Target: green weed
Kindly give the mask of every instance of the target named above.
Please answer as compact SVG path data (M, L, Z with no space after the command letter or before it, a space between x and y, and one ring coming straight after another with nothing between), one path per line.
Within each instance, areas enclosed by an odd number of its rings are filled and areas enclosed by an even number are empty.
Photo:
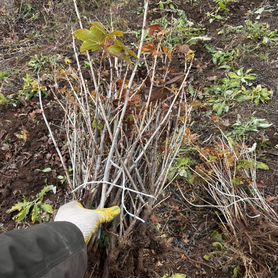
M39 85L37 81L31 75L27 74L26 75L23 79L23 81L24 81L22 90L19 91L19 97L21 97L25 99L26 100L30 100L39 94ZM43 94L46 95L46 87L42 86L41 85L40 89Z
M214 21L222 21L227 19L228 15L230 12L229 6L234 3L238 1L236 0L215 0L213 1L217 4L217 8L210 12L207 12L206 16L209 18L209 22L211 23Z
M260 46L265 46L275 44L277 44L278 36L278 31L277 29L271 30L270 25L267 23L263 23L256 21L246 20L244 25L234 26L230 26L228 25L223 27L218 33L218 35L240 34L253 42L259 43L256 48Z
M223 78L217 82L219 83L208 88L206 88L205 93L208 98L208 102L212 104L213 111L215 111L219 116L229 111L230 107L234 105L236 102L240 103L246 101L250 101L256 103L254 104L264 103L270 100L272 95L272 91L265 88L260 85L254 86L253 82L257 79L255 74L253 74L251 69L245 70L242 68L236 71L227 73L227 77Z
M47 185L39 192L34 200L30 201L28 201L25 197L22 202L19 202L12 207L12 208L7 211L7 213L11 213L17 211L18 213L12 218L17 222L21 222L29 216L27 215L31 215L31 219L32 223L39 222L41 221L43 217L48 221L50 216L53 214L53 206L43 201L47 193L51 191L54 193L56 192L56 187L52 185Z
M40 55L36 55L32 57L28 64L28 65L33 71L33 72L37 74L38 73L44 68L45 68L45 66L49 64L49 58L48 56Z
M240 114L239 116L238 114L236 122L232 125L233 130L227 135L230 136L234 137L237 139L241 139L247 136L247 135L251 133L255 133L259 132L260 129L264 129L268 128L273 125L271 124L265 119L258 118L254 117L251 117L251 119L245 122L242 122L241 119Z
M224 25L218 32L217 34L220 35L224 35L226 36L230 34L238 34L243 33L244 29L244 26L242 25L235 26L229 25Z
M232 278L236 278L239 277L239 276L241 272L241 267L238 265L237 265L233 267L232 274Z
M9 100L4 94L0 92L0 106L4 106L8 104L9 104Z
M267 45L275 43L277 43L277 39L278 33L277 29L273 30L270 29L270 25L267 23L263 23L256 21L247 20L245 23L246 25L246 37L254 41L259 42L263 45Z
M9 76L9 73L6 71L0 71L0 82L2 82L6 80Z
M170 1L161 1L163 5L160 5L160 8L166 9L171 11L172 15L170 19L165 16L158 19L152 21L151 24L152 25L158 24L166 30L169 31L167 34L165 43L168 47L173 48L178 44L184 44L193 45L201 41L207 41L212 40L205 34L205 30L202 26L197 26L191 21L189 19L186 14L183 10L179 9Z
M39 18L39 14L31 4L27 3L22 3L22 5L19 12L22 18L33 21L35 21Z
M206 15L209 19L210 24L211 23L215 21L222 21L226 19L226 17L219 14L218 15L218 11L210 11L212 12L207 12Z
M230 63L231 64L238 56L239 58L240 53L238 48L230 51L218 50L212 47L207 45L206 48L212 56L212 60L213 64L217 65L221 69L231 69Z
M214 257L218 257L223 256L226 254L227 247L225 246L225 242L222 234L221 234L216 230L212 232L211 237L211 238L213 241L212 245L214 249L214 251L208 253L203 256L203 259L207 261L211 261Z
M234 3L238 1L236 0L215 0L215 1L218 6L219 10L225 13L229 13L230 11L229 6Z
M257 105L261 103L266 103L271 99L273 94L272 90L268 90L268 89L261 86L262 85L257 85L256 87L252 88L251 87L249 99Z
M168 179L171 180L176 177L182 177L186 180L191 184L193 184L194 176L193 171L192 173L191 168L195 166L197 163L193 157L193 155L192 150L186 150L181 152L173 165L170 170L168 174Z
M177 8L173 1L174 0L166 0L164 1L160 0L158 5L159 5L160 10L165 11L166 9L177 10Z
M250 159L248 160L240 160L238 161L236 169L239 170L247 170L252 169L265 170L265 171L269 170L269 166L265 163L260 161L252 160L254 159Z

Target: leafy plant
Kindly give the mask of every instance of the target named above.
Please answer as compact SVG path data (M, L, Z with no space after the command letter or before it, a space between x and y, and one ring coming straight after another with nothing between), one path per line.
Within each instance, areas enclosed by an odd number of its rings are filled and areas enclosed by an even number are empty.
M233 274L232 273L232 278L236 278L239 277L241 271L241 267L238 265L234 267L232 272Z
M20 12L21 17L25 19L34 21L38 19L39 18L39 14L38 12L37 14L35 9L31 4L27 3L22 3L19 13Z
M249 69L245 71L244 68L242 68L234 72L230 72L229 71L228 76L233 84L233 86L237 86L241 84L244 84L251 85L253 81L257 79L256 75L252 73L252 69ZM229 80L225 79L224 82L230 82Z
M97 52L98 51L103 51L113 56L121 58L125 60L126 62L131 63L130 57L137 58L136 54L131 50L126 47L118 38L124 36L124 32L118 31L108 32L101 23L97 22L92 22L90 29L80 29L75 31L74 34L77 39L83 42L79 50L83 53L87 51Z
M225 25L220 29L222 30L219 30L217 34L220 35L239 34L244 32L244 26L242 25L235 26L229 25Z
M4 81L9 77L9 73L6 71L0 71L0 82L3 81Z
M269 166L265 163L260 161L252 160L254 159L250 159L248 160L239 160L236 169L237 167L237 170L257 169L262 170L269 170Z
M167 31L167 35L165 39L165 45L170 48L173 49L176 45L180 44L184 44L193 45L200 41L210 41L211 39L205 34L204 29L200 26L195 26L193 22L189 20L187 16L184 11L176 8L171 8L172 16L170 20L165 16L152 21L150 25L160 25L163 29Z
M276 43L277 41L278 30L277 29L273 30L270 29L270 25L267 23L261 23L257 21L254 22L250 20L248 20L245 22L246 26L247 38L248 38L255 41L260 41L262 45L267 45L272 43Z
M166 9L177 10L177 8L173 1L174 0L166 0L164 1L160 0L158 5L159 5L160 10L164 11Z
M230 51L218 50L217 50L214 48L207 45L206 47L210 54L212 54L212 63L220 67L218 68L225 69L230 69L231 67L229 64L237 57L239 56L239 49L234 49Z
M212 104L213 110L219 115L228 112L230 107L234 105L236 102L240 103L246 101L252 101L256 103L267 102L271 98L272 92L264 88L260 85L254 86L254 82L257 78L255 74L253 74L251 69L245 70L242 68L236 71L227 73L225 78L219 80L217 84L207 88L205 92L209 99L208 101Z
M193 183L194 177L193 173L190 168L196 165L196 161L193 158L191 153L190 155L190 151L187 150L186 152L181 152L180 155L176 160L174 164L171 168L168 174L168 178L171 180L172 179L176 176L182 177L186 179L189 183Z
M0 91L0 106L4 106L8 104L9 102L8 98L2 93Z
M230 11L229 6L233 3L237 2L237 0L214 0L217 5L217 8L210 12L206 12L208 13L206 14L209 19L210 24L211 23L216 20L217 21L221 21L227 19L227 15Z
M218 15L218 10L215 11L207 12L206 15L209 19L209 23L211 23L215 21L221 21L226 19L227 18L223 16L219 14Z
M29 132L25 129L21 129L23 130L20 130L20 132L15 134L16 137L21 140L25 142L26 142L29 136Z
M226 13L229 13L230 11L229 6L233 3L237 2L237 0L215 0L216 4L217 4L219 9L222 11Z
M48 56L40 55L36 55L32 57L28 64L28 65L35 73L39 73L49 62L49 58Z
M216 230L212 232L211 237L211 238L213 241L212 245L215 250L203 256L203 259L207 261L209 261L213 259L214 257L218 257L224 255L227 248L225 245L225 242L222 234L221 234Z
M250 82L256 80L256 76L250 72L251 70L244 71L244 69L239 69L238 71L232 72L227 73L227 77L220 80L218 84L214 85L207 89L207 93L212 93L215 95L209 95L209 101L212 105L213 110L218 114L216 115L221 115L229 111L230 106L232 106L236 101L240 102L244 100L242 100L242 91L245 85L249 86L253 84Z
M250 133L259 131L259 129L264 129L269 127L272 126L267 120L254 117L252 117L249 121L245 122L242 122L239 114L237 117L237 121L233 124L233 128L232 132L229 133L229 137L230 136L237 138L241 138L245 136Z
M27 74L25 74L27 75L23 78L24 82L22 90L19 91L19 96L24 98L26 100L30 100L39 94L39 85L37 81L31 75ZM40 88L41 91L45 96L46 92L46 87L42 86Z
M265 103L269 101L272 97L273 93L272 91L267 89L267 88L262 87L261 85L257 85L256 87L251 89L249 99L257 105L261 103Z
M52 205L49 204L44 202L43 200L46 194L51 191L56 192L56 187L52 185L47 185L38 193L36 197L33 201L28 201L25 197L22 202L19 202L15 204L12 208L7 211L7 213L11 213L17 211L18 213L12 218L17 222L21 222L29 216L27 215L31 215L31 219L32 223L39 222L42 220L42 214L45 213L45 217L47 221L49 218L53 213L53 209Z

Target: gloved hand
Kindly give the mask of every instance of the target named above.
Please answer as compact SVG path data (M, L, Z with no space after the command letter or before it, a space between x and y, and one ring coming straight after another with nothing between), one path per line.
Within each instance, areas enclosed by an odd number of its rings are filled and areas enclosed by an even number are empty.
M84 208L80 202L76 201L72 201L60 207L55 217L54 221L66 221L70 222L74 224L79 228L83 235L85 241L87 245L91 238L95 234L98 228L102 223L106 223L111 221L120 214L120 207L116 206L109 208L99 209L93 210Z

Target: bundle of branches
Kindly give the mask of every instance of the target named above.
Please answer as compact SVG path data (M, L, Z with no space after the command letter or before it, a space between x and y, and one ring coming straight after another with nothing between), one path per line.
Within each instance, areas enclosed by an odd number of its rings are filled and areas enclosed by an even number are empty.
M178 74L173 73L172 64L172 58L169 54L169 50L163 47L164 32L160 29L153 33L153 51L148 51L145 43L146 33L146 21L148 1L145 1L145 8L141 39L136 55L119 40L123 33L115 30L109 32L100 22L93 22L90 29L84 29L80 20L80 29L74 32L73 41L73 47L75 55L75 63L70 63L67 69L61 70L56 74L57 80L52 92L65 113L63 130L67 139L66 146L70 164L66 162L59 149L46 118L45 120L65 170L68 183L72 193L89 207L102 207L112 205L120 205L122 209L119 227L117 231L121 236L129 234L138 219L142 221L142 211L147 206L152 207L157 201L159 196L166 186L168 172L180 148L191 109L186 103L186 95L185 91L188 77L193 61L192 56L188 57L188 51L177 55L183 55L183 70ZM80 50L86 55L80 55L76 43L76 39L83 41ZM42 99L40 94L41 107L43 111Z
M222 224L222 230L224 237L218 237L215 244L216 250L207 259L213 261L213 257L218 257L215 261L216 265L221 261L221 267L225 266L227 268L234 266L234 277L244 270L246 277L265 277L270 276L276 262L277 238L277 215L275 211L267 201L267 199L259 189L257 182L257 170L267 170L268 166L264 163L256 160L256 143L249 148L244 142L238 143L227 137L222 132L222 136L211 139L212 145L204 147L196 146L195 147L201 161L195 168L191 167L194 176L193 180L194 188L189 194L185 194L180 188L180 193L187 202L196 207L206 207L214 210ZM218 256L227 261L224 262Z

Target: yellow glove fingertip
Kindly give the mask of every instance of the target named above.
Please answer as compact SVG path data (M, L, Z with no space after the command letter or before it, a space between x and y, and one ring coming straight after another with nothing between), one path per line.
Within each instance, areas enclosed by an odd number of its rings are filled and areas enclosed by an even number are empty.
M112 207L107 209L110 215L110 216L112 219L118 216L121 212L121 210L119 206L114 206Z
M103 223L112 221L113 219L119 215L121 211L120 207L116 206L113 206L113 207L101 209L98 209L95 211L101 214L101 218L100 222Z

